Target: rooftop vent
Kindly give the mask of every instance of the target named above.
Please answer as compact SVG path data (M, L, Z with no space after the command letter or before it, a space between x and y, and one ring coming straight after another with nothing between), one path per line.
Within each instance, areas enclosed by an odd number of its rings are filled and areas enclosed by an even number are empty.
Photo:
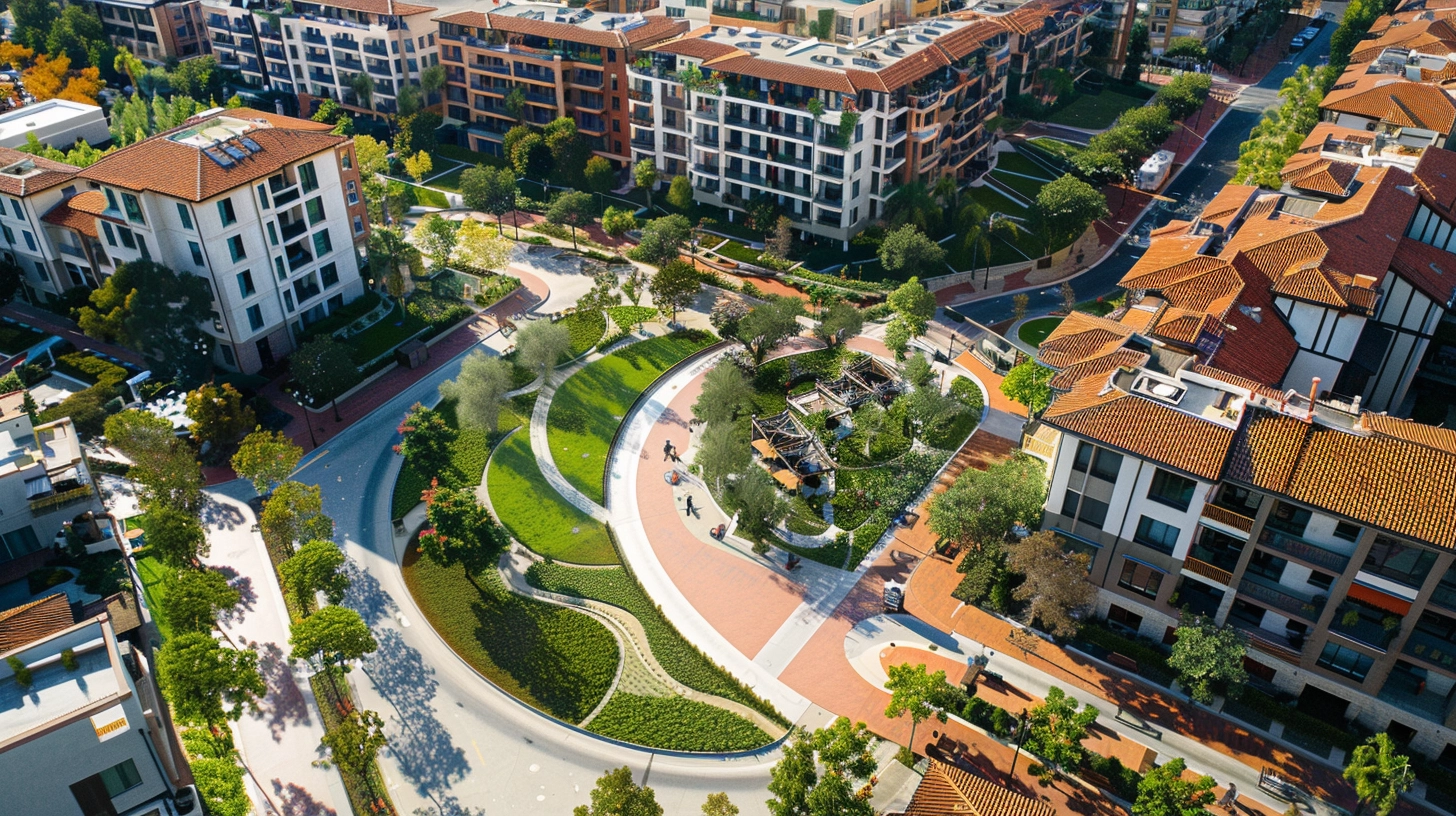
M883 68L883 63L874 60L857 57L853 59L853 64L860 67L875 69Z

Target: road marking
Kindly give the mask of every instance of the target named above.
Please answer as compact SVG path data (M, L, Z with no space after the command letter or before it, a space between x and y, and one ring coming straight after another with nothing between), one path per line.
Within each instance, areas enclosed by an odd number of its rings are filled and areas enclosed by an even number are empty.
M327 455L331 449L324 449L315 456L314 456L305 464L297 468L289 476L290 479L308 468Z
M488 764L484 759L483 755L476 742L473 738L471 741L479 759L480 759L482 766L487 766Z

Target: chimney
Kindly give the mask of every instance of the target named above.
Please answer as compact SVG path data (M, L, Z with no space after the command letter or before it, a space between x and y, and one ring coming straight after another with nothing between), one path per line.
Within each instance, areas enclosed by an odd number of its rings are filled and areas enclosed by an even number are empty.
M1312 378L1309 413L1305 420L1308 423L1312 422L1315 409L1315 403L1318 397L1319 389L1321 378L1317 376Z

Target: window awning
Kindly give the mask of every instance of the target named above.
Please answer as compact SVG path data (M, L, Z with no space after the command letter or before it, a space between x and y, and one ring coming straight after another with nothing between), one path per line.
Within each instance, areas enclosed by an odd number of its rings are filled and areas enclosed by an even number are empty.
M1364 603L1395 615L1403 617L1409 613L1413 603L1358 583L1352 583L1347 594L1348 598Z
M35 497L46 494L52 491L52 484L49 476L43 476L27 479L25 483L27 495L27 500Z

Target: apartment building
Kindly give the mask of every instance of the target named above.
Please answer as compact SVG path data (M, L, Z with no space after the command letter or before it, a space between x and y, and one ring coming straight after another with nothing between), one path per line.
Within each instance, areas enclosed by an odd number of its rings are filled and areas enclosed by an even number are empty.
M438 17L441 60L447 71L446 120L462 123L471 149L499 156L504 133L521 122L541 126L561 116L571 116L596 153L622 166L631 159L629 116L629 66L640 57L641 49L686 32L687 23L660 16L609 14L543 3L509 3L487 12L465 11ZM525 103L519 118L507 108L506 97L519 88Z
M67 202L69 209L92 217L100 233L101 275L109 275L119 264L144 259L208 278L214 297L214 320L206 329L214 340L213 363L225 369L253 374L291 351L304 328L363 293L356 247L368 235L351 140L329 133L327 125L242 108L202 113L183 126L119 150L77 174L89 188Z
M663 14L671 18L685 18L693 24L736 27L751 26L761 31L808 36L810 24L818 23L822 14L831 14L830 36L823 39L849 43L880 35L885 31L921 18L938 15L946 11L949 6L940 0L771 0L684 0L664 0L661 6Z
M271 11L268 0L202 0L201 9L205 21L209 48L221 67L237 73L232 78L239 91L248 91L255 95L271 90L293 93L292 76L282 41L281 25ZM275 77L281 85L275 85Z
M53 555L53 546L65 523L88 511L101 512L100 501L76 432L69 418L35 426L24 408L24 391L0 395L0 519L0 583L16 580L46 563Z
M174 816L175 769L169 736L156 712L161 711L146 659L128 643L118 640L106 613L71 625L63 595L52 620L35 618L27 608L17 612L33 617L26 625L46 633L0 652L0 700L7 715L0 719L0 791L11 812L48 816ZM9 658L16 658L30 669L32 679L28 689L13 681Z
M957 17L969 19L983 17L999 23L1009 31L1008 84L1007 93L1015 95L1036 95L1042 92L1041 70L1061 69L1075 74L1080 62L1091 46L1086 23L1099 6L1082 0L1027 0L1020 2L1005 0L986 0L970 5L968 12L957 13Z
M75 177L79 170L73 166L7 148L0 148L0 215L1 258L20 267L23 297L34 305L52 302L64 291L75 286L98 286L99 282L96 269L78 244L65 240L51 240L50 230L44 217L63 201L76 193L80 185Z
M1131 34L1138 17L1138 4L1133 0L1106 0L1088 18L1088 24L1095 28L1107 30L1109 37L1109 41L1105 65L1100 67L1110 76L1120 76L1126 61Z
M688 175L698 200L740 212L753 199L771 199L806 233L844 242L883 213L884 204L898 186L912 179L932 183L945 174L966 181L986 170L986 152L992 138L982 125L998 112L1004 93L1008 33L994 22L940 19L916 24L849 47L746 28L701 30L650 49L648 58L631 66L633 160L652 159L667 175ZM692 67L706 79L699 85L685 88L679 73Z
M1210 51L1220 45L1229 30L1243 14L1254 7L1256 0L1152 0L1148 7L1148 25L1151 54L1159 55L1167 48L1172 40L1182 37L1190 37L1200 40Z
M116 47L125 47L141 60L153 64L160 64L170 59L186 59L207 53L207 36L203 21L201 6L198 0L98 0L95 4L104 31Z

